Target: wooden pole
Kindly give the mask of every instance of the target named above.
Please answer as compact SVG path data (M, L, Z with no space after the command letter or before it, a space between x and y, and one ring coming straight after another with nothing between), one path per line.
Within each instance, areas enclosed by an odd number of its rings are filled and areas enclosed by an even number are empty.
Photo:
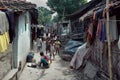
M110 33L110 29L109 25L110 27L109 23L110 19L109 18L109 0L106 0L106 10L107 22L106 21L107 34L108 48L108 58L109 68L109 72L110 80L112 80L112 59L111 50L111 46Z

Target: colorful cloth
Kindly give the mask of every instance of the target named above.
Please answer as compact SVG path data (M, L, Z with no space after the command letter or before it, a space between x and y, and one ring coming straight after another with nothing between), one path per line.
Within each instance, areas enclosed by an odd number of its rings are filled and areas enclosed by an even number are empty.
M0 52L4 52L7 48L7 45L5 35L0 35Z
M106 26L105 21L100 20L98 23L97 30L96 34L100 40L100 41L104 42L106 39Z
M101 30L101 26L102 22L100 20L98 23L96 35L99 37L100 37Z
M7 48L9 44L10 40L9 41L9 36L8 32L4 32L6 33L2 35L0 35L0 52L4 52Z
M44 60L45 58L47 62L50 60L48 56L44 55Z
M92 22L89 26L88 31L89 34L92 39L93 33L93 26Z
M102 21L102 24L101 28L102 26L100 36L100 41L104 42L106 39L106 26L104 21Z
M9 45L10 40L9 33L7 32L5 32L5 36L7 45Z

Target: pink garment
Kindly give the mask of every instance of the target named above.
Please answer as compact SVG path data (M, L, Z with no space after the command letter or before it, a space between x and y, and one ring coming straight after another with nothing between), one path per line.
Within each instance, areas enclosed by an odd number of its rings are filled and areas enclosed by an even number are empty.
M96 18L96 10L93 15L93 20L97 19Z
M89 25L88 32L91 39L93 35L93 25L92 23Z
M50 60L48 56L44 55L44 57L48 62Z
M98 23L96 35L99 36L100 36L101 29L102 23L100 20Z
M71 66L75 69L77 69L82 65L83 61L83 60L85 56L88 51L89 48L86 48L86 44L88 43L86 43L84 44L78 48L70 63L70 67Z

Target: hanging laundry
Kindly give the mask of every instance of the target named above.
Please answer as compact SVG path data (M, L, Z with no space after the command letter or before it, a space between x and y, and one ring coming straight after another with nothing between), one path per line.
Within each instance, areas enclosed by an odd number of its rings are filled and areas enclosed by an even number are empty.
M9 45L10 41L9 34L9 32L5 32L5 36L7 45Z
M93 24L91 23L90 22L89 27L85 27L87 28L87 46L90 46L92 41L93 33Z
M111 41L117 40L118 38L118 34L117 31L118 33L117 28L117 24L115 20L116 20L116 16L112 16L111 18L110 16L110 33Z
M0 52L4 52L7 48L6 38L5 37L5 33L4 35L0 35Z
M7 18L5 13L1 11L0 12L0 20L1 18L0 23L0 34L3 34L9 30L9 26Z
M120 35L119 38L118 43L118 47L120 50Z
M10 41L9 38L9 34L8 33L9 29L9 25L7 17L5 13L1 11L0 12L0 20L1 18L0 25L0 52L4 52L8 47Z
M104 42L106 39L106 26L105 21L102 21L101 26L101 30L100 37L100 41Z
M98 23L97 29L96 36L100 37L101 28L101 24L102 24L101 20L99 20Z
M93 20L96 20L96 11L94 11L93 18Z
M5 30L4 23L3 19L4 21L3 16L4 13L0 11L0 34L4 34Z
M92 35L93 33L92 39L92 43L93 43L96 37L96 34L98 21L96 20L97 21L93 21L93 31Z
M88 29L88 32L91 38L92 38L93 34L92 35L93 31L93 24L91 22Z
M9 24L9 34L10 38L10 42L11 44L15 36L15 26L14 13L15 12L9 10L5 12L7 16Z
M0 52L4 52L5 51L4 44L4 40L3 35L0 35Z
M100 9L96 11L96 19L99 20L97 19L102 19L103 17L103 9Z
M104 9L103 12L102 16L103 16L104 19L106 16L106 9Z

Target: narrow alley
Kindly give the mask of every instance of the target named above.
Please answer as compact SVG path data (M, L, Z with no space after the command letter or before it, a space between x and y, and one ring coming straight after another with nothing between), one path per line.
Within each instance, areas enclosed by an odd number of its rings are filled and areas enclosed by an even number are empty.
M75 76L72 72L73 71L69 69L69 62L64 61L58 56L60 55L56 55L55 58L50 65L50 68L46 69L35 68L29 67L27 66L31 64L32 63L28 63L26 64L24 69L23 72L22 72L19 80L74 80ZM35 58L37 63L40 59L40 54L36 52L35 51L34 60ZM43 47L41 51L44 51L45 53L45 43L43 43Z
M0 0L0 80L120 80L120 0Z

